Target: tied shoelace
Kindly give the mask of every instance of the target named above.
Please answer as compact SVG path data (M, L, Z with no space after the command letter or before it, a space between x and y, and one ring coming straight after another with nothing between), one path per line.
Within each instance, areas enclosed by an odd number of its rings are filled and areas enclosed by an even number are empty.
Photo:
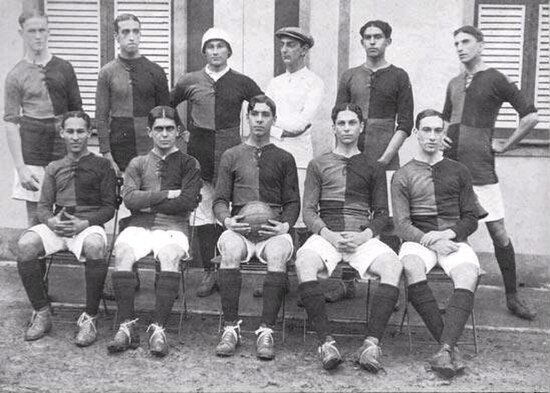
M85 324L90 324L93 328L94 332L98 332L97 331L95 324L93 322L95 321L96 317L92 317L85 312L83 313L82 313L77 322L77 326L80 327L81 327Z
M48 312L48 310L44 310L38 311L33 310L31 317L31 319L29 323L28 324L29 326L33 324L38 317Z
M240 340L240 326L243 320L239 320L235 325L231 326L228 326L230 325L224 327L224 331L222 335L222 340L224 340L228 334L229 335L234 336L235 340Z
M262 344L264 345L268 345L272 343L273 339L272 335L273 331L272 329L264 326L260 326L255 332L256 335L258 335L257 342L258 345Z
M140 319L138 318L135 319L130 321L124 322L120 324L119 331L122 331L125 335L126 333L127 337L131 338L131 334L129 328L135 324Z
M319 347L319 352L322 356L324 354L322 353L326 351L330 348L331 349L340 355L338 350L335 345L335 341L333 339L332 341L328 341L322 344L323 345Z
M161 337L163 341L166 341L165 328L157 324L152 323L147 329L147 333L148 332L152 329L154 330L150 337L149 342L151 342L156 335L161 335Z
M382 355L382 351L380 347L373 342L367 339L366 338L363 342L371 344L366 348L364 349L360 355L361 357L368 352L373 351L371 350L378 351L378 352L380 356Z

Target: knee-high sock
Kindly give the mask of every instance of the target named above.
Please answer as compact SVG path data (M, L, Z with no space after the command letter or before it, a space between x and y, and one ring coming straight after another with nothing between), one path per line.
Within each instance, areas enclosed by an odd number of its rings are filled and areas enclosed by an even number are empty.
M455 346L463 331L466 323L472 311L474 303L474 293L466 289L458 288L454 292L449 301L445 315L445 323L441 338L441 343L446 344L452 347Z
M438 304L426 280L424 280L408 286L408 297L411 304L421 317L430 332L436 341L440 341L444 325L442 316L439 310Z
M494 243L495 256L499 265L503 279L506 294L512 294L517 292L516 273L515 253L511 240L506 247L501 247L495 244Z
M33 308L37 311L47 306L49 303L45 290L41 265L41 261L36 259L28 261L18 261L17 267L20 276L30 302Z
M275 325L277 316L285 295L286 283L286 272L267 272L264 280L263 289L263 301L262 322L269 326Z
M116 297L119 322L123 322L127 320L131 320L135 318L134 303L136 281L136 276L134 272L130 271L117 271L112 274L113 289Z
M330 335L330 326L326 312L324 295L321 289L318 281L309 281L299 284L298 288L299 294L306 310L308 317L311 321L317 333L320 342L324 342L327 335Z
M241 289L242 280L241 271L238 269L220 269L218 273L218 282L223 314L225 322L236 322L238 319L239 302Z
M156 289L156 301L154 315L154 321L162 326L166 326L169 317L176 297L178 293L181 274L178 272L170 272L160 271Z
M374 294L372 301L372 306L369 318L369 322L366 334L367 337L373 337L381 340L384 332L398 299L399 294L399 290L397 287L387 284L380 284Z
M210 260L214 257L216 245L219 237L221 233L221 230L219 226L215 224L208 224L195 227L199 243L199 249L204 270L213 270L214 266Z
M97 314L103 290L105 280L108 270L108 266L105 259L101 258L102 259L90 259L86 261L85 268L86 294L86 314L93 316Z

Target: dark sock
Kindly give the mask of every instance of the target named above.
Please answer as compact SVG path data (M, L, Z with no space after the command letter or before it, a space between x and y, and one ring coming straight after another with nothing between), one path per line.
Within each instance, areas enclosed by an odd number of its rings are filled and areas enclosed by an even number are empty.
M369 318L369 323L367 329L367 336L377 338L380 342L388 322L393 312L399 296L399 290L397 287L387 284L380 284L373 295L372 303L372 307Z
M495 256L499 265L504 282L505 294L512 294L517 292L516 273L515 252L511 241L509 241L508 245L504 247L501 247L495 244L494 243Z
M214 265L211 261L215 254L215 250L218 239L222 231L220 226L213 224L208 224L195 227L199 243L199 249L204 270L214 270Z
M154 321L162 326L166 326L168 320L176 297L177 298L181 276L179 272L170 272L160 271L156 291L156 299L154 315Z
M18 261L17 265L19 274L21 278L22 282L32 306L37 311L49 305L49 302L45 290L41 265L41 261L37 259L27 261Z
M85 264L86 297L86 313L91 316L97 315L105 281L108 270L108 266L105 259L101 258L102 259L88 259Z
M242 280L241 271L238 269L220 269L218 273L218 282L224 320L227 322L233 322L238 320L238 316L239 304Z
M264 323L268 326L275 326L277 316L285 295L286 281L286 272L272 272L268 271L265 277L263 285L263 300L262 323Z
M135 318L134 303L136 276L133 271L115 271L112 275L112 282L116 300L117 302L118 316L119 322L123 322L127 320L131 320Z
M454 290L454 292L449 301L445 315L445 323L441 339L441 343L454 347L455 346L463 331L466 323L472 311L474 303L474 293L466 289L459 288Z
M439 342L441 338L442 331L444 326L443 319L439 310L438 304L427 281L424 280L408 286L408 298L411 304L421 317L434 339Z
M298 291L307 313L308 317L311 321L317 333L320 342L324 342L327 335L330 335L330 326L326 312L324 295L321 289L318 281L309 281L299 284Z

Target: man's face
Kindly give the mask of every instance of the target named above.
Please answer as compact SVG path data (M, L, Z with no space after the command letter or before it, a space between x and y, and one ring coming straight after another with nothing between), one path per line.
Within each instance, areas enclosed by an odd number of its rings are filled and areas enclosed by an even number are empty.
M361 43L368 57L373 58L384 58L386 48L391 44L391 38L386 38L384 34L380 28L374 26L370 26L364 31Z
M64 127L60 130L60 134L66 145L67 151L77 154L85 150L87 146L87 141L91 134L91 130L89 130L84 119L76 117L70 117L65 120Z
M280 39L280 50L282 61L287 65L294 65L298 63L306 54L308 49L298 40L293 38L282 36Z
M276 118L273 115L269 106L265 103L256 103L253 109L248 112L247 117L249 123L250 129L251 134L257 137L262 137L270 133L271 128Z
M437 116L429 116L421 119L417 133L417 139L420 146L425 153L434 154L438 152L441 148L443 139L445 135L444 123L442 119Z
M205 45L204 51L207 63L211 66L216 68L220 68L225 66L229 57L229 48L226 42L222 40L209 40Z
M477 41L475 37L471 35L466 33L460 32L454 38L454 43L459 59L463 63L468 63L475 59L480 57L483 49L483 42Z
M48 40L49 33L48 24L46 18L40 17L33 17L24 21L23 27L19 31L28 49L34 52L39 52L46 49Z
M133 20L124 20L119 23L119 31L115 35L116 39L119 44L121 52L128 54L135 54L139 49L141 34L140 25L137 21Z
M149 136L152 138L154 146L160 150L167 151L171 149L175 146L178 135L178 127L173 119L165 118L157 118L153 124L151 129L149 129Z
M349 110L345 110L339 112L334 122L333 127L336 137L338 143L344 145L350 145L357 144L358 139L361 132L364 124L359 120L358 115L354 112Z

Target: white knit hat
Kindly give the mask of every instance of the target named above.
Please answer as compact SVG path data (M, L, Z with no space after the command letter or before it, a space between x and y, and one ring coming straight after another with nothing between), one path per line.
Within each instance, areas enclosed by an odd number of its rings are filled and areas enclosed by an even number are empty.
M218 28L212 27L205 32L202 38L201 45L201 50L204 54L205 49L205 45L208 41L215 40L221 40L225 42L228 46L229 52L229 56L231 56L232 52L231 44L231 40L227 32L223 30Z

